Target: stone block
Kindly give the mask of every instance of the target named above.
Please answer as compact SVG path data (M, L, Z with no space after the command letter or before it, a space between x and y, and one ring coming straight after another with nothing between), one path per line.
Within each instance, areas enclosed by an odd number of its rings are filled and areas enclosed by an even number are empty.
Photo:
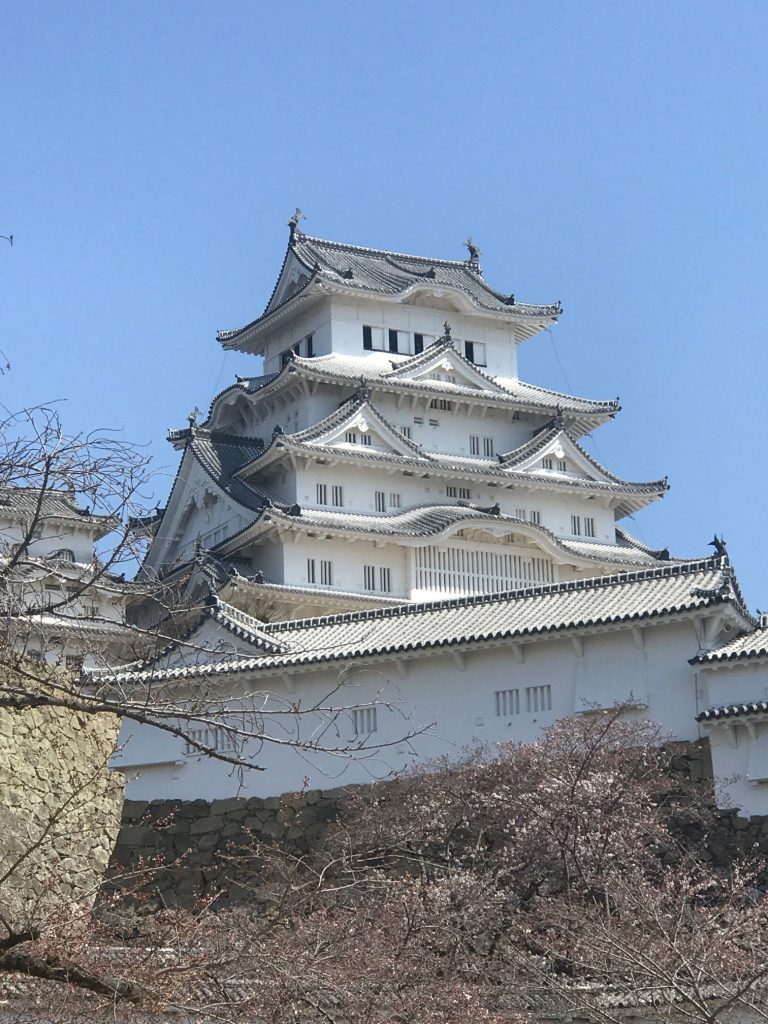
M210 813L213 815L226 815L232 812L240 811L246 809L246 799L234 797L233 798L217 799L213 800L210 805Z
M209 815L198 820L193 821L190 827L190 835L200 835L209 832L216 832L220 831L224 824L224 819L219 815Z

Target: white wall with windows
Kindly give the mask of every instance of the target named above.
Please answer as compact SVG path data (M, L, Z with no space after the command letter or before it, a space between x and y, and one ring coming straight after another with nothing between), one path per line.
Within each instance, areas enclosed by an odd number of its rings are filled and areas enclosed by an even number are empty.
M424 347L443 335L446 319L451 326L452 337L456 340L456 348L465 354L463 342L468 339L477 346L473 355L479 366L485 358L484 373L512 378L517 377L517 343L512 325L498 322L477 313L462 313L449 308L431 308L417 304L390 304L367 299L357 304L334 297L331 310L333 351L350 355L365 353L363 326L372 328L372 350L411 354L416 354L416 335L422 335ZM390 331L397 332L397 337L390 337Z
M337 539L322 539L300 534L294 543L287 544L282 548L284 561L284 582L299 586L328 587L338 591L408 597L407 549L393 543L378 546L372 541L359 540L352 543Z
M384 778L417 762L440 756L459 756L467 746L533 740L555 719L576 713L595 713L618 702L625 703L627 717L655 719L673 738L698 739L696 676L688 661L699 645L691 619L646 627L641 638L626 627L590 635L549 636L516 648L505 643L495 647L465 648L397 660L375 659L366 663L350 662L343 666L318 666L290 677L290 690L280 674L226 678L232 693L263 691L306 706L333 691L343 679L337 702L350 708L338 717L338 737L352 743L365 734L384 741L401 741L368 759L337 760L329 756L314 756L264 744L257 761L268 770L239 776L226 765L185 752L183 743L150 730L127 726L121 762L126 771L128 798L211 798L235 795L274 795L306 786L323 788ZM406 734L431 725L427 733L406 741ZM300 724L303 734L310 733L310 722Z
M738 807L743 815L768 815L768 714L756 714L752 712L703 725L704 734L709 736L716 777L720 779L720 806ZM700 711L713 706L737 705L768 700L768 657L697 666L700 695Z

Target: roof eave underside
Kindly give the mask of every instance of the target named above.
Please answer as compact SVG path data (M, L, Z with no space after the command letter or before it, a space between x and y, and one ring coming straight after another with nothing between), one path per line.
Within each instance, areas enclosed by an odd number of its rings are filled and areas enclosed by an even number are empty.
M614 418L620 408L617 401L583 399L539 388L543 397L548 397L550 401L538 401L506 390L494 391L446 386L438 381L412 380L371 376L366 378L366 385L372 393L381 392L392 394L418 394L433 398L437 396L456 402L499 407L543 417L551 417L558 409L567 420L570 427L582 435ZM247 377L225 389L214 400L204 426L211 422L218 400L236 390L250 397L268 396L272 391L277 392L305 380L334 387L348 388L354 391L360 388L360 377L345 376L312 364L312 359L293 359L280 372L251 387Z

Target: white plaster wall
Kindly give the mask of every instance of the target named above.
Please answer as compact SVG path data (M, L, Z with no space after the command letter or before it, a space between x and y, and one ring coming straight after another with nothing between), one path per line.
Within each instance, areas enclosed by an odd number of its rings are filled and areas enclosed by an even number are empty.
M458 340L470 340L486 344L487 367L483 368L484 372L509 377L517 377L517 346L512 325L500 323L477 314L456 312L450 309L436 309L416 304L394 304L365 300L354 303L345 299L335 298L332 305L332 321L333 351L353 355L363 354L362 325L369 325L431 335L436 339L443 335L445 320L449 322L458 349Z
M720 792L719 797L720 806L737 807L744 816L768 815L768 716L758 715L737 718L704 726L704 734L710 737L714 772ZM749 660L742 662L725 663L715 668L699 668L699 675L703 709L710 706L768 700L768 661Z
M76 562L89 563L93 556L94 531L79 523L63 523L42 521L36 529L36 536L30 541L27 552L30 557L43 558L50 556L60 549L68 549L73 551ZM14 546L22 542L26 536L28 530L16 518L0 517L0 550L10 551Z
M305 536L300 536L297 541L284 547L284 582L299 586L307 584L307 558L315 558L317 575L315 585L320 586L320 559L331 560L333 568L333 590L364 592L363 565L376 566L378 584L378 567L390 568L392 588L391 595L407 597L409 592L408 557L407 549L392 543L377 547L373 541L362 540L351 543L341 539L326 539L321 541Z
M266 341L263 354L264 362L264 374L276 372L281 368L281 353L302 340L309 334L313 334L313 350L315 355L328 354L332 349L332 340L331 304L329 299L312 300L311 305L301 308L298 314L285 321L283 325L278 325Z
M513 517L518 509L540 511L541 524L560 537L574 539L571 530L571 514L593 517L595 521L595 537L582 539L615 544L615 514L599 499L591 500L577 493L565 494L545 490L497 488L466 479L434 476L424 479L421 469L414 471L416 475L406 476L400 468L386 469L372 465L368 467L362 459L359 464L312 465L296 471L294 488L281 484L279 488L305 508L317 508L317 483L327 484L329 500L331 485L338 484L343 487L344 511L366 514L375 514L375 491L384 490L388 503L390 493L401 494L401 509L428 504L455 504L457 499L447 496L448 486L469 488L471 501L482 506L490 506L498 502L502 513Z
M629 629L586 637L579 655L568 637L547 639L524 646L524 660L518 663L508 645L467 652L457 659L452 653L437 652L398 664L384 659L367 665L349 663L340 692L332 694L339 683L339 668L322 667L293 677L289 691L284 678L255 676L248 680L231 679L228 685L268 691L305 707L325 698L339 706L364 705L379 700L377 740L396 741L428 725L428 733L394 745L385 752L341 761L328 755L313 756L266 744L257 757L265 772L248 772L241 778L223 763L180 753L179 745L159 734L134 736L125 750L132 763L179 760L183 763L141 769L128 776L128 797L133 799L219 797L238 794L267 796L308 786L323 788L384 777L411 764L444 755L458 756L466 746L535 739L546 725L595 703L603 707L644 694L648 708L627 712L631 717L652 718L678 739L697 739L695 675L687 660L698 647L691 622L659 624L646 630L642 649ZM527 712L525 698L526 687L551 686L552 711ZM519 689L521 712L513 715L497 716L495 691ZM325 733L326 739L343 745L354 739L350 716L342 713L336 726ZM310 720L302 724L303 736L312 730Z

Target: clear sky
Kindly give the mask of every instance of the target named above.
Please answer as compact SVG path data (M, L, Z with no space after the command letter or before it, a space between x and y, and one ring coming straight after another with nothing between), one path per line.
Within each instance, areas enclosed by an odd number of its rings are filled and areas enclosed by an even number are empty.
M438 257L464 258L468 233L480 246L487 281L531 303L562 300L566 313L554 330L525 343L520 375L536 383L596 398L621 396L623 413L597 433L595 453L614 471L636 481L668 475L673 489L665 500L624 525L646 542L682 556L705 555L714 531L724 534L750 606L768 606L765 312L767 227L768 3L691 0L476 2L251 2L44 0L0 3L0 234L15 234L14 247L0 240L0 343L13 367L0 381L3 401L10 407L62 398L69 429L118 426L127 438L148 444L168 474L157 481L162 503L178 460L163 436L240 374L259 372L256 357L221 353L214 331L247 323L262 311L285 253L288 218L297 204L309 215L304 230L322 237Z

